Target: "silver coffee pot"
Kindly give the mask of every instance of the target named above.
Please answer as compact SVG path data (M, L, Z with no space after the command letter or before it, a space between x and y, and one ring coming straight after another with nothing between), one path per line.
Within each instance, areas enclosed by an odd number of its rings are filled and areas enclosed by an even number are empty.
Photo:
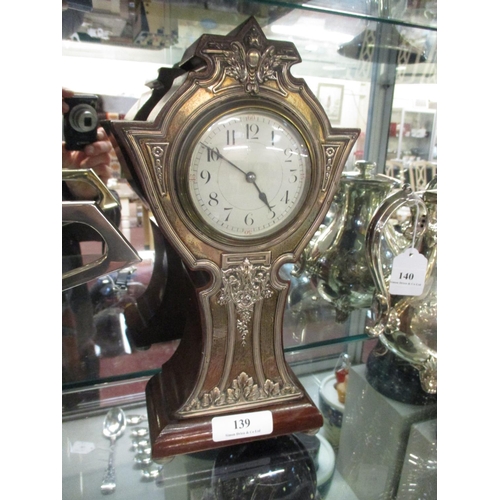
M367 258L375 284L376 290L373 307L374 321L367 329L369 335L379 339L379 343L369 356L367 363L367 379L380 393L400 401L415 404L428 404L436 401L437 387L437 178L434 178L423 192L415 194L407 184L386 199L374 214L367 231L366 240ZM412 288L397 289L399 294L391 292L391 283L400 278L394 276L394 258L405 252L412 257L405 261L411 266L411 258L425 258L426 262L419 294L405 293ZM403 206L410 208L411 216L405 223L398 225L394 214ZM413 272L402 273L404 279L414 280ZM388 245L394 257L388 259L385 249Z
M335 310L337 322L343 323L352 311L370 307L375 289L370 267L366 257L365 241L367 229L373 214L386 198L391 191L401 186L400 181L382 174L373 173L377 164L367 161L356 161L355 171L343 173L339 184L339 188L325 220L302 254L293 274L304 290L304 280L308 283L309 287ZM297 291L292 288L290 296L293 301Z

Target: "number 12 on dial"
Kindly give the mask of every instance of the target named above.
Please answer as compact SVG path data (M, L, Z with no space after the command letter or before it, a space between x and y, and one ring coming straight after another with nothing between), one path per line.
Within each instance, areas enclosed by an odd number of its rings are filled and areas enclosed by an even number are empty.
M239 239L262 237L272 234L291 222L304 203L310 186L311 162L306 143L300 131L284 118L268 110L253 109L225 114L212 121L199 135L189 160L188 187L190 202L204 225L221 234Z

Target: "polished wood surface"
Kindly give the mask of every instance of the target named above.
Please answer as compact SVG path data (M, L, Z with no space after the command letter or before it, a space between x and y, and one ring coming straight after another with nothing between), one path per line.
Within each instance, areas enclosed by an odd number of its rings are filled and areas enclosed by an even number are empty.
M319 430L323 424L323 417L303 388L303 396L297 400L281 404L269 405L265 409L272 412L273 420L273 434L249 438L230 440L222 442L214 442L212 434L212 415L201 415L195 418L185 419L180 419L173 417L169 405L169 401L165 396L166 389L164 373L155 375L149 382L146 388L147 404L149 420L150 436L152 443L152 459L160 463L170 457L243 443L250 440L261 439L267 439L272 436L284 435L302 431L313 433ZM297 380L297 385L301 387Z
M198 297L210 284L206 275L198 273L189 273L191 295L185 300L186 326L179 346L174 354L163 366L161 372L153 377L146 386L146 394L150 433L152 445L152 457L157 461L176 455L201 451L244 442L250 438L239 439L218 443L212 439L212 419L216 416L256 412L269 409L273 415L273 434L261 436L261 439L297 432L317 432L323 424L322 416L290 368L285 364L287 376L297 391L288 398L251 401L247 400L220 407L211 404L197 412L190 412L183 414L182 410L196 393L196 388L202 381L207 388L212 386L226 366L231 366L237 373L245 369L252 375L255 371L255 364L263 364L266 372L278 371L276 356L272 356L267 359L255 360L252 355L213 357L207 348L207 334L204 330L202 315L198 309ZM259 338L265 352L275 343L274 335ZM202 376L203 366L209 364L206 377Z

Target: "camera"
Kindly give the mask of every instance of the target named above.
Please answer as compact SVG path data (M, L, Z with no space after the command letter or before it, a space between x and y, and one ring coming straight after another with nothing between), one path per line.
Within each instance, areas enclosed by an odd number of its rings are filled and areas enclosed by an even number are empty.
M85 146L94 142L97 140L97 130L99 123L97 108L98 97L96 95L79 94L65 99L70 108L68 112L64 114L64 136L66 149L71 151L82 150Z

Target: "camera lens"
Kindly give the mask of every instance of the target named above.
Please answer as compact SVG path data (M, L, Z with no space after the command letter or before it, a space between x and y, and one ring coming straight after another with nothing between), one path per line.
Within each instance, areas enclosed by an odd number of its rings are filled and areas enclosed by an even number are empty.
M93 130L97 127L98 123L98 118L96 110L91 106L87 104L79 104L70 110L69 121L71 126L75 131L82 132L89 132Z

